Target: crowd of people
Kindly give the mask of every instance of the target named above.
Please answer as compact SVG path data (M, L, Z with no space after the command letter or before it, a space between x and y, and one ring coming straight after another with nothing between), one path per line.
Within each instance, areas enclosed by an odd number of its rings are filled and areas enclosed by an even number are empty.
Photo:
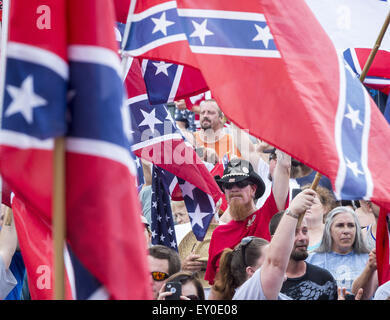
M228 123L215 100L207 99L188 110L184 100L177 102L172 110L178 127L187 141L191 143L199 156L209 168L224 161L223 175L213 177L226 198L227 210L217 209L204 241L200 244L196 242L184 201L172 200L170 204L174 221L178 251L159 244L152 244L151 223L151 164L142 160L145 183L139 191L139 198L142 205L142 221L145 227L145 238L148 248L148 260L154 299L209 300L344 300L390 299L390 282L384 283L379 287L376 260L376 231L379 209L374 203L360 199L349 201L336 200L329 179L322 177L318 186L313 190L310 183L315 174L312 169L272 146L251 136L248 132ZM28 299L28 289L25 270L18 272L11 269L11 260L17 260L18 249L16 232L11 210L2 204L0 240L0 299Z
M315 174L312 169L273 147L253 137L246 131L227 123L215 100L210 99L201 102L194 110L198 113L199 125L194 130L194 111L183 112L186 102L177 103L181 111L176 110L175 119L185 138L193 144L195 150L203 150L199 154L204 162L215 164L228 159L222 176L214 177L225 196L228 206L224 212L217 211L211 238L206 240L209 252L202 257L194 251L189 253L179 243L186 235L192 233L188 215L184 203L172 202L172 213L176 220L175 230L178 234L179 252L160 245L149 245L150 255L155 256L154 250L169 251L164 269L151 266L155 299L163 300L173 294L166 287L167 282L177 278L183 289L180 299L237 300L351 300L390 299L389 282L379 286L376 268L376 226L380 208L369 201L358 199L352 201L336 200L330 180L323 176L314 191L310 186ZM182 261L173 274L168 271L170 264L178 259ZM153 275L156 271L166 276L157 278ZM204 294L199 293L200 284Z

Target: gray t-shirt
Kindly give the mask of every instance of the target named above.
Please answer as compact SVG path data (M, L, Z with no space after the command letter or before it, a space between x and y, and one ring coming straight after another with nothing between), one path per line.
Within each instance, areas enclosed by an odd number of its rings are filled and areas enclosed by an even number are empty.
M3 300L16 285L17 284L17 280L9 269L6 269L3 261L1 257L0 258L0 300Z
M233 300L269 300L265 296L261 283L260 277L260 273L261 267L253 274L253 276L244 282L236 291L234 297L233 295ZM292 300L291 298L279 292L278 300Z
M335 252L319 253L315 252L311 252L306 260L306 262L316 265L329 271L335 279L338 286L345 287L347 291L351 291L353 282L362 272L365 267L368 260L368 253L361 254L357 254L352 251L347 254L340 254Z

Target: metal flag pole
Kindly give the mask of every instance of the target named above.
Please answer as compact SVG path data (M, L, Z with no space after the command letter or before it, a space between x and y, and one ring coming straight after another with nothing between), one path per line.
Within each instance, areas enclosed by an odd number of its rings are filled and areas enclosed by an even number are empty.
M366 62L361 74L359 78L362 84L363 83L367 75L368 71L372 64L378 50L379 49L390 22L390 10L381 29L374 46L370 53L370 54ZM322 176L323 175L318 172L317 172L315 177L310 188L314 190L317 188L319 181ZM298 222L298 226L300 224L302 220L304 215L300 215Z

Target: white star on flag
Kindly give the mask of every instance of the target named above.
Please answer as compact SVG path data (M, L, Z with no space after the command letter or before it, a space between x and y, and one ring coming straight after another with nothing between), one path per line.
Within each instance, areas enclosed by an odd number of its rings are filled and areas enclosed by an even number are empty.
M362 125L363 125L359 117L360 110L354 110L349 104L347 105L349 113L345 115L345 117L351 120L353 129L355 129L357 124Z
M5 113L7 117L20 112L27 122L30 124L33 122L33 109L42 106L47 105L47 101L40 96L34 93L33 76L29 75L22 83L20 88L11 85L7 85L6 88L12 99L12 101Z
M206 35L213 35L214 33L207 29L206 24L207 26L207 19L206 19L200 24L192 20L192 23L195 29L193 33L189 36L192 37L199 37L199 38L201 42L203 46L204 44Z
M170 243L170 245L172 248L176 248L176 244L174 240Z
M196 207L195 212L189 212L189 216L192 218L191 224L193 228L195 224L197 224L203 229L204 227L202 219L210 214L209 212L201 212L199 204Z
M269 42L269 40L273 39L273 37L271 34L268 26L266 26L263 28L255 24L254 27L255 25L256 31L259 33L251 40L254 41L262 41L265 47L268 48Z
M170 226L167 232L171 235L172 235L173 231L171 227Z
M160 74L158 73L164 73L167 77L168 75L168 71L167 69L173 64L169 63L166 63L162 61L157 63L153 62L153 64L156 68L155 76L156 75Z
M162 124L162 123L155 115L155 109L154 109L149 113L145 112L147 111L141 110L141 111L144 117L144 119L140 124L139 122L139 126L145 126L145 125L149 126L149 127L153 134L155 129L156 128L154 128L156 124Z
M152 238L155 238L157 235L158 234L154 231L156 230L152 230Z
M183 199L185 195L189 196L194 202L194 198L193 191L196 187L187 181L185 181L184 184L180 184L180 188L182 191Z
M157 202L155 201L152 202L152 207L157 209Z
M357 162L351 162L347 157L346 159L347 163L347 167L352 171L355 177L358 177L359 174L363 174L365 173L359 170Z
M165 238L165 237L162 233L160 236L160 240L163 242Z
M175 22L166 20L166 12L163 12L159 19L155 18L151 18L155 26L152 32L152 34L156 33L156 32L160 31L165 35L163 36L167 36L167 27L171 26L171 25L175 24Z

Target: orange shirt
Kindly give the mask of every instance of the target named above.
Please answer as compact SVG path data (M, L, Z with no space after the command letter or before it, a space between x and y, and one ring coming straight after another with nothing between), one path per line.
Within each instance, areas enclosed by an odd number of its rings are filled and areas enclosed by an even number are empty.
M216 142L208 143L204 142L200 136L200 132L197 130L194 134L196 142L196 146L198 147L202 146L206 148L210 148L214 149L217 154L219 158L219 161L222 161L223 156L228 153L229 159L234 155L241 157L241 154L237 147L234 145L232 136L230 134L226 134L226 133Z

